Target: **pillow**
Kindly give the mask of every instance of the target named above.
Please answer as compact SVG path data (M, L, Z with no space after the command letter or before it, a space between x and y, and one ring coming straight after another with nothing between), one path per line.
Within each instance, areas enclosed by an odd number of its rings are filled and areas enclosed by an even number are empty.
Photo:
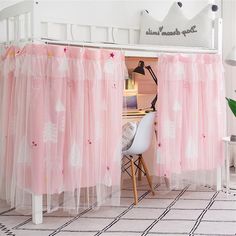
M175 2L162 22L155 19L149 14L144 10L141 16L140 35L140 44L153 44L169 46L181 46L204 47L211 48L212 30L212 20L209 15L210 12L213 12L210 9L211 4L209 4L200 12L194 17L190 19L186 18L181 10Z
M122 151L128 150L132 144L134 138L136 133L138 124L135 122L128 122L122 126Z

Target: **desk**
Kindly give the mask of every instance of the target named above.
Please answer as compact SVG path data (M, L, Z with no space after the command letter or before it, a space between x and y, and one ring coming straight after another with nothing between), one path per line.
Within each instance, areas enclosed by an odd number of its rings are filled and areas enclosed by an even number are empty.
M127 118L128 119L133 119L138 118L140 119L146 114L145 111L141 110L136 110L136 109L132 111L132 110L123 111L123 115L122 113L123 119Z

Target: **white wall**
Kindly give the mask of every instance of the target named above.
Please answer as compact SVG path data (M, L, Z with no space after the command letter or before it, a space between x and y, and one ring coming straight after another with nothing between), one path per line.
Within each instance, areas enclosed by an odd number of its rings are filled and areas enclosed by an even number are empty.
M118 26L116 27L123 26L139 27L139 15L142 10L147 9L154 16L159 20L163 19L172 3L176 1L172 0L144 0L140 1L126 0L127 1L122 0L118 1L112 0L108 0L104 1L100 0L87 1L83 0L62 0L59 1L55 0L38 0L39 6L43 8L42 15L43 18L53 18L78 22L80 22L83 24L94 24L94 22L103 25L108 25L112 24ZM183 6L183 10L186 16L190 18L196 14L207 4L215 1L211 0L182 0ZM13 4L22 0L0 0L0 9ZM73 8L70 7L73 3Z
M100 25L108 26L111 25L119 27L125 26L134 27L139 27L140 12L145 9L150 10L148 11L158 19L163 19L172 3L174 2L173 0L139 1L132 1L72 1L50 1L40 1L41 7L45 8L42 12L43 18L48 17L52 18L55 17L63 19L69 19L76 22L80 22L83 24L94 24L94 22ZM183 10L188 17L192 17L202 8L210 1L205 0L189 1L183 1ZM69 8L72 3L75 8ZM53 15L52 13L51 9L53 9Z
M14 4L23 0L0 0L0 10L4 9L4 8Z

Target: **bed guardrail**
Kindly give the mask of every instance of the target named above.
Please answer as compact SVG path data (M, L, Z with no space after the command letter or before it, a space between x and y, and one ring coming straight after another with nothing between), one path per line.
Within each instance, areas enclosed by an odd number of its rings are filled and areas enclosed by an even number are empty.
M22 40L28 40L33 37L33 20L34 4L36 4L32 1L25 1L6 8L1 11L0 18L0 28L2 32L1 33L1 40L0 38L1 43L5 43L8 44L12 42L18 42Z
M106 44L112 44L121 45L124 49L126 45L128 48L134 44L137 50L139 46L143 48L146 46L148 51L150 51L159 47L157 45L138 45L139 41L139 36L140 30L137 28L126 28L95 25L86 25L78 24L78 22L69 22L52 18L50 19L41 19L40 14L40 2L35 0L31 1L24 1L3 9L0 14L0 44L4 45L15 44L30 41L39 41L43 39L50 39L55 41L72 42L89 43L105 45ZM211 48L205 49L207 51L214 50L221 54L222 47L222 18L218 18L213 21L212 30L212 44ZM197 52L197 48L193 50Z
M35 39L48 38L56 40L62 40L90 42L129 44L137 44L139 37L139 28L130 28L112 27L93 25L82 25L77 23L73 23L55 19L43 19L41 22L40 15L40 9L38 9L39 3L38 1L25 1L6 8L1 11L0 18L0 26L1 30L0 43L8 44L21 42L34 40Z

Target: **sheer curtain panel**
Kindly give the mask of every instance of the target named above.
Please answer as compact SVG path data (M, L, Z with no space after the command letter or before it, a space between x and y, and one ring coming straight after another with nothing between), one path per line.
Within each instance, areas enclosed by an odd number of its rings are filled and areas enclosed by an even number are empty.
M224 154L222 138L225 134L225 110L224 81L221 55L205 54L188 55L180 54L174 55L164 55L159 58L158 65L158 76L159 80L158 95L158 140L157 155L158 175L166 176L170 181L171 187L177 187L183 183L187 183L215 185L215 181L216 169L222 165L224 158Z
M55 210L59 207L76 212L82 207L95 207L100 205L109 197L114 204L119 204L121 146L123 81L125 69L124 56L120 51L63 46L36 44L30 44L22 48L10 47L1 55L0 64L0 154L0 196L8 201L14 208L26 210L31 209L31 194L44 195L44 207L49 211Z

